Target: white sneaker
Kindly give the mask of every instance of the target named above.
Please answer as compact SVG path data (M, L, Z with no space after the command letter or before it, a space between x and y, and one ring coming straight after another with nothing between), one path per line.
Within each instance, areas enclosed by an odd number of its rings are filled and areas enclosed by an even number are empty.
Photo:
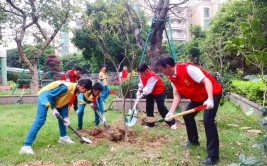
M171 126L172 131L173 130L176 130L177 128L176 122L175 124Z
M71 140L68 136L63 136L65 137L60 137L60 140L59 138L58 143L63 144L74 144L75 142Z
M31 155L35 154L33 151L32 147L30 146L24 146L20 149L19 154L31 154Z

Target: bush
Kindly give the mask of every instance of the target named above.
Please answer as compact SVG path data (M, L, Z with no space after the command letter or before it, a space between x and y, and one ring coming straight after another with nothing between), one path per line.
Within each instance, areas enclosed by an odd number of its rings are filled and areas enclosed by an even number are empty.
M232 83L231 92L233 92L241 95L252 101L256 102L260 104L262 104L263 100L263 97L265 85L263 82L264 81L256 81L258 82L253 81L249 81L233 80Z
M30 74L28 74L24 73L23 78L22 76L21 80L18 81L18 79L21 74L21 72L8 72L7 77L8 80L11 81L12 81L19 84L18 87L20 87L25 84L28 88L30 84L31 78Z

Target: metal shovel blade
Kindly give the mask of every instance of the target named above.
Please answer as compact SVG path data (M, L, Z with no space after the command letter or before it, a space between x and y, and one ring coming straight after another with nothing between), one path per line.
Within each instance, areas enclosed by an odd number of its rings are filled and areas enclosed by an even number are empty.
M67 127L77 136L79 137L81 142L83 142L91 144L92 143L91 139L87 138L86 138L82 136L69 125ZM61 115L57 114L56 113L56 117L64 123L65 123L65 121L62 117Z
M137 122L138 118L136 116L126 115L125 119L126 117L126 125L130 127L131 126L132 126Z
M81 139L81 141L91 144L92 143L91 139L87 138L82 136Z

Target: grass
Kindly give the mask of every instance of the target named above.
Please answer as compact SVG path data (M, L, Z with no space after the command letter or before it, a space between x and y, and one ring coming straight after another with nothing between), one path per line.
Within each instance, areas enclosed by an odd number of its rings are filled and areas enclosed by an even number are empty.
M30 94L30 89L26 89L25 88L24 93L23 90L21 89L17 89L14 91L14 95L21 95L22 93L23 91L23 93L23 95L28 94ZM8 90L4 91L0 91L0 96L7 95L12 95L13 90Z
M202 118L202 112L197 117L198 128L201 146L189 148L182 148L178 145L186 140L187 136L184 126L180 127L175 131L170 130L162 123L155 128L149 129L145 129L139 124L134 125L132 129L136 134L134 143L127 142L115 143L103 139L92 145L80 144L77 138L69 129L67 134L77 142L73 145L62 145L57 143L59 133L56 120L53 116L51 110L48 111L47 121L38 134L33 146L36 155L19 155L18 152L22 145L29 129L35 117L36 109L36 104L24 104L20 105L1 105L0 128L0 140L1 144L0 149L0 165L11 166L26 162L32 162L41 161L46 162L50 161L56 165L71 165L72 161L87 160L93 165L198 165L199 161L206 156L206 140L203 125L200 121ZM218 165L227 165L233 162L239 162L238 156L242 153L248 156L256 156L263 160L267 160L263 155L263 149L259 148L252 148L252 145L262 138L262 136L244 131L240 127L248 126L258 130L262 127L255 122L249 120L239 108L228 101L220 107L217 116L217 122L220 138L220 162ZM94 127L94 116L88 105L85 110L84 123L84 127L89 128ZM121 118L121 112L117 111L107 111L106 115L109 124L116 125L115 120ZM71 126L76 127L77 123L77 117L71 110L70 114ZM105 105L108 106L112 99L111 96ZM233 124L239 125L239 127L233 127L228 125Z

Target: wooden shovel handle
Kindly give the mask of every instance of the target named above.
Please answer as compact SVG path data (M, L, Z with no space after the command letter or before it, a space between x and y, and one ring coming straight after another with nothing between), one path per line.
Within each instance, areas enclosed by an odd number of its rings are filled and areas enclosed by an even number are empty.
M197 107L196 107L192 109L179 113L176 114L169 117L168 119L175 119L173 118L177 117L189 114L194 112L198 112L206 108L206 105L202 105Z
M136 98L135 103L132 109L132 110L136 109L136 107L139 102L141 98L141 96Z

